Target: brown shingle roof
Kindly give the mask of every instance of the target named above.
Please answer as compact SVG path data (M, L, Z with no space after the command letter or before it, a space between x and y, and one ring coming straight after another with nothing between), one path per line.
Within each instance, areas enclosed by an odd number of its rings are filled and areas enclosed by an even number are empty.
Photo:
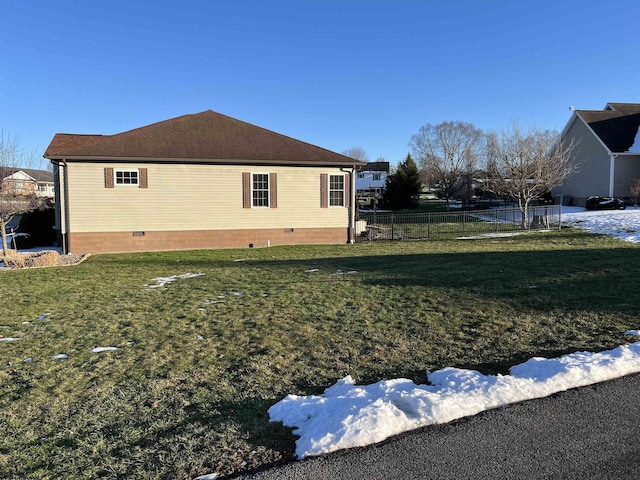
M390 167L389 166L389 162L369 162L357 169L362 172L372 172L374 171L389 172Z
M200 113L185 115L114 135L90 135L56 134L44 154L44 158L55 159L78 160L82 159L214 162L224 162L241 163L246 162L286 164L351 165L365 164L354 159L209 110Z
M609 103L608 107L613 108L600 111L586 110L578 110L576 111L608 148L611 152L618 153L626 152L633 144L636 135L640 126L640 104L618 103Z

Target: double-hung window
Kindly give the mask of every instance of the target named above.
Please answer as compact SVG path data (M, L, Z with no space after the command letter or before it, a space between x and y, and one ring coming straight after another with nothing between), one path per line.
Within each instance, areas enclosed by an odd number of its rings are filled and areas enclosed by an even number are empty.
M260 173L242 172L242 198L243 208L277 208L278 204L277 197L277 173L273 172L267 173Z
M270 185L268 173L254 173L252 176L252 207L269 207L269 187Z
M329 175L329 206L345 206L345 179L344 175Z

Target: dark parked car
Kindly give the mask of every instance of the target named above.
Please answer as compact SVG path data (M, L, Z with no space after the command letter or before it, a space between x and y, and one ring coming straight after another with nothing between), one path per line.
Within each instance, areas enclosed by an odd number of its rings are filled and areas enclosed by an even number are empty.
M29 233L7 233L7 246L11 249L27 249L32 248L33 245ZM0 247L0 253L2 248Z
M596 196L592 196L587 199L585 208L588 210L604 210L625 209L626 207L624 201L620 199L609 197Z

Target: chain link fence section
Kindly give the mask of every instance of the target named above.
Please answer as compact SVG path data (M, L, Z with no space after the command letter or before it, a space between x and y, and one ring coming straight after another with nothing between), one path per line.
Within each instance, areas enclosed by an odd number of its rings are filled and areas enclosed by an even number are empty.
M486 210L479 210L419 213L367 212L360 212L358 221L359 229L358 241L370 241L393 240L411 241L437 239L450 239L489 236L519 232L561 229L561 205L556 205L529 207L526 221L523 226L522 214L518 208L502 208Z

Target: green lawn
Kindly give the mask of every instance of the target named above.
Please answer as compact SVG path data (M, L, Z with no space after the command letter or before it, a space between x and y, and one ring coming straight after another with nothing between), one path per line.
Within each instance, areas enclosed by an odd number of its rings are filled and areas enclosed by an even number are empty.
M630 340L620 333L639 327L640 246L568 229L496 240L369 243L355 245L313 246L95 256L75 267L0 272L0 336L22 338L0 344L0 478L152 478L181 479L211 472L229 474L292 458L295 438L288 429L268 422L267 408L286 395L317 393L349 373L361 384L402 376L424 383L426 370L452 366L475 368L487 373L506 372L508 367L535 355L554 356L571 351L608 349ZM201 271L203 276L179 279L163 288L146 288L153 278ZM114 346L120 349L96 354L88 351L97 346ZM64 361L49 358L61 352L70 356Z

